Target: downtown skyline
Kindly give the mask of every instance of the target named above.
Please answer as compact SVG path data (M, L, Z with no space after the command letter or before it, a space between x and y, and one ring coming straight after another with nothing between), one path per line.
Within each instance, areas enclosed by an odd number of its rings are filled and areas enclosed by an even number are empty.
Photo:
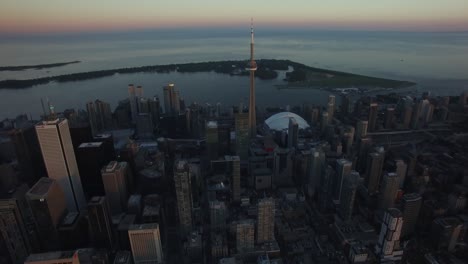
M381 1L361 0L344 3L340 1L332 1L326 2L318 1L268 2L262 1L250 2L243 0L232 2L223 2L210 0L198 1L138 1L134 3L120 0L95 2L87 0L78 2L50 0L45 3L6 0L2 5L0 20L0 33L23 34L118 31L145 29L176 28L200 28L213 27L218 28L243 27L252 16L257 27L308 28L312 29L337 30L418 31L468 31L468 2L461 0L438 1L434 0L426 1L418 0L409 2L404 0L390 1Z

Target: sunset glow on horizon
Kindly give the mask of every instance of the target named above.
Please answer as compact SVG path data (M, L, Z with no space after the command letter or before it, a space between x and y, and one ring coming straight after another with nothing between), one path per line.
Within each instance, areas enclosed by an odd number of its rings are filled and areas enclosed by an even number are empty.
M404 0L384 1L363 0L343 1L334 0L326 1L308 1L304 0L283 2L265 1L248 1L242 0L229 2L212 0L190 1L157 1L145 0L135 1L113 0L93 1L89 0L77 1L62 1L58 0L34 1L5 0L0 11L0 33L38 33L107 31L158 28L201 27L231 27L244 26L250 22L250 17L254 17L256 25L262 26L301 27L316 29L431 31L468 31L468 0L416 0L408 1Z

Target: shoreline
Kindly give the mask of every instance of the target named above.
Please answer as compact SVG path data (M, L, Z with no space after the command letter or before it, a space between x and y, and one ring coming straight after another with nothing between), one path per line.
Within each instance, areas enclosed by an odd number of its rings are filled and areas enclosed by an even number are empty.
M60 67L72 64L81 63L81 61L77 60L75 61L65 62L55 63L45 64L31 65L11 66L0 66L0 71L21 71L30 69L39 70L43 69Z
M362 86L378 88L389 88L408 87L416 84L412 82L374 77L355 74L311 67L303 64L288 60L261 59L257 61L258 67L255 77L262 80L270 80L278 78L278 71L288 70L291 66L294 71L286 73L286 77L284 81L295 86L310 86L314 84L331 88ZM248 77L249 73L245 68L247 61L243 60L215 61L178 64L157 65L115 69L86 72L44 77L32 79L18 80L14 79L0 80L0 89L22 89L53 82L59 82L59 83L80 81L108 77L118 74L147 73L169 73L173 72L184 73L189 73L212 72L222 74L227 74L233 76L243 76Z

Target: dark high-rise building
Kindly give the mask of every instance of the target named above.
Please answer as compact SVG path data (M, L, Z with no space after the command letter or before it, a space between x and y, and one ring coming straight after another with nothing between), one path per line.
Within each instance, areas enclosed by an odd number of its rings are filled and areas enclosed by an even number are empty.
M112 111L111 110L110 104L107 103L100 100L96 100L95 102L88 102L86 106L87 108L89 122L91 126L92 131L94 135L105 130L110 129L113 127Z
M226 204L224 202L215 200L216 201L210 201L209 203L210 215L210 227L216 230L221 230L225 228L226 224L227 215L228 215Z
M235 128L236 148L236 152L237 156L239 156L241 160L247 160L248 158L249 140L249 122L248 115L240 110L238 111L240 112L235 114Z
M347 115L349 112L351 103L351 99L349 94L344 94L341 98L341 111L343 115Z
M240 220L236 225L236 248L238 253L242 253L247 252L254 250L255 236L255 222L251 219Z
M153 131L154 127L153 126L151 114L147 113L139 113L136 117L136 133L138 138L141 139L152 139L154 136Z
M100 129L98 125L98 119L96 111L96 108L93 102L91 101L86 104L86 106L88 117L89 123L93 134L99 133Z
M4 252L0 246L0 255L5 257L5 263L12 264L23 263L26 258L32 251L30 240L30 235L23 220L23 214L21 211L19 201L15 199L5 199L0 201L0 240L3 239L6 249ZM0 263L3 263L1 257L0 258Z
M391 129L393 126L394 119L395 113L395 108L391 107L390 107L386 109L385 120L384 125L386 130L387 129Z
M115 244L114 233L112 227L112 219L110 210L106 198L103 196L95 196L90 199L88 206L88 216L91 240L96 248L105 248L110 249L114 248Z
M137 99L136 92L135 88L133 84L129 84L128 88L129 96L130 107L131 117L132 122L135 123L136 117L138 113L137 103Z
M441 217L434 220L431 227L431 241L435 249L440 250L446 250L450 252L454 251L456 246L458 242L459 235L463 225L460 220L456 217Z
M403 160L399 159L397 160L395 160L395 171L397 175L400 189L401 188L403 188L405 182L407 170L408 166L407 165Z
M253 23L252 21L251 32L250 55L250 60L247 69L250 73L250 83L249 106L249 133L250 137L255 137L257 133L256 124L256 113L255 90L255 72L257 69L257 65L255 60L254 59L254 36Z
M180 111L179 91L176 89L175 85L171 83L166 86L163 87L164 99L164 104L165 114L168 115L178 115Z
M357 188L359 184L360 178L359 173L355 171L351 171L349 175L344 178L342 191L341 192L341 197L339 209L339 213L343 220L350 220L352 216Z
M367 136L368 126L368 121L360 120L357 122L356 129L356 140L359 140L366 137Z
M258 204L257 227L257 243L260 244L267 242L275 241L274 233L275 219L275 200L272 198L264 198L259 201Z
M16 156L18 161L22 176L21 178L29 184L35 183L39 178L47 175L40 147L37 136L36 130L32 124L26 124L21 127L11 131L10 136L15 148Z
M104 166L101 171L102 179L104 186L106 197L109 204L112 214L117 214L121 213L125 211L128 199L128 190L127 185L129 173L129 168L128 163L124 162L111 161L108 165Z
M154 97L151 101L150 99L148 103L149 104L149 108L151 115L153 127L155 127L155 128L159 126L159 123L161 115L160 113L161 109L160 102L158 97Z
M101 168L112 160L112 156L107 156L106 149L103 147L105 146L103 142L88 142L80 145L77 151L77 156L78 166L80 173L84 191L86 196L89 198L93 196L101 196L105 194L104 186L101 175Z
M218 158L219 143L218 128L218 123L215 121L208 121L206 125L206 146L208 154L208 158L211 160L214 160Z
M403 196L402 201L402 206L403 218L404 222L402 227L401 236L405 238L414 233L419 216L422 204L422 200L421 196L417 193L408 193Z
M88 223L84 217L83 213L73 212L69 212L63 219L58 228L59 235L61 243L61 249L72 250L78 248L82 248L88 246Z
M297 147L298 139L299 127L297 122L295 118L294 117L290 117L289 119L288 132L288 147L291 148Z
M329 95L328 100L327 109L329 124L333 123L334 115L336 104L336 99L334 95Z
M114 144L114 140L112 134L109 134L105 133L103 134L99 134L93 137L93 142L101 142L103 143L104 155L110 159L112 159L111 160L116 158L116 154ZM85 141L88 142L92 142L90 141Z
M325 111L323 111L321 117L320 130L323 134L324 133L327 127L330 122L329 115L329 113Z
M382 151L369 153L367 162L366 177L366 184L369 194L374 194L378 192L379 190L380 179L382 174L383 168L384 158L384 154L383 150L380 150Z
M344 179L348 177L351 172L352 168L352 162L348 160L344 159L338 159L336 163L336 172L335 176L336 176L334 183L333 192L333 200L337 201L337 202L341 201L341 197L343 186Z
M378 116L378 104L376 103L371 103L369 109L368 129L368 131L372 132L376 131L377 120Z
M399 187L399 179L397 174L392 172L388 172L384 174L380 193L379 205L381 209L385 209L394 207L394 205L396 197Z
M181 234L185 235L192 230L192 209L191 172L189 164L186 160L177 160L174 165L174 180L176 193L178 213L179 217L180 226L182 231Z
M67 119L56 119L49 121L43 121L36 125L36 129L42 154L47 171L48 177L57 180L57 184L59 184L65 195L67 204L68 211L78 211L78 210L86 207L86 201L76 160L71 138Z
M317 189L320 185L321 178L325 168L325 154L321 149L317 148L312 148L311 151L310 172L308 183L309 181L309 193L311 196L315 195Z
M241 184L240 173L241 175L240 168L240 160L239 156L226 156L226 161L230 162L230 170L232 189L232 197L233 201L237 202L240 201Z
M60 244L58 230L58 226L67 212L67 208L65 196L59 184L53 179L43 177L30 189L26 195L33 217L35 220L41 250L45 251L56 250L60 248Z

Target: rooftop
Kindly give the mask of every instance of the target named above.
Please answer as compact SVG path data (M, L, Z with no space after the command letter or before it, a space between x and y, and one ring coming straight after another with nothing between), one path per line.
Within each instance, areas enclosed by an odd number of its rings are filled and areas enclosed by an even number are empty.
M61 260L70 259L74 257L77 252L78 251L56 251L54 252L50 252L42 253L32 254L26 259L25 263L40 261L53 260Z
M309 125L303 118L296 114L291 112L281 112L271 116L267 119L265 120L265 124L272 130L281 131L286 130L284 131L288 131L290 118L294 118L298 125L299 129L305 129L309 127Z
M55 182L55 180L45 177L41 177L38 182L29 190L28 195L33 196L42 197L46 196L49 191L51 187Z
M94 148L99 147L104 143L100 142L86 142L81 144L80 144L79 148Z

